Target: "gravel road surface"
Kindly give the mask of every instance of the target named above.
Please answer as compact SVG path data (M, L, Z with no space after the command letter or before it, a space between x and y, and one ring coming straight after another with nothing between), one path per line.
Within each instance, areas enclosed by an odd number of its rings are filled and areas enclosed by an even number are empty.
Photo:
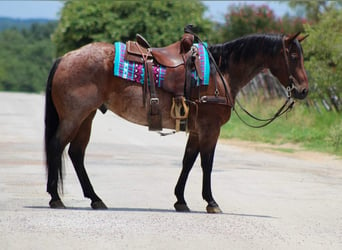
M87 169L94 188L109 208L106 212L90 210L90 201L84 198L70 160L66 157L63 201L68 208L64 210L55 210L48 208L49 195L45 191L46 179L43 152L43 123L44 95L0 92L0 249L83 249L234 249L342 249L342 160L332 156L307 152L298 148L296 153L279 153L263 145L221 141L217 147L212 181L214 195L224 213L215 215L205 213L206 204L201 197L201 169L198 160L190 175L186 191L186 198L192 213L176 213L173 208L174 199L173 190L180 171L186 137L185 133L164 137L123 120L109 112L104 115L98 112L94 120L92 137L86 156Z

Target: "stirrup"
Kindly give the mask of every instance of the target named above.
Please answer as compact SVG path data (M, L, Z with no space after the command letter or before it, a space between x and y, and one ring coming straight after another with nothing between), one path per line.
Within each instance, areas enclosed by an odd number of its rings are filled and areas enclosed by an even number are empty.
M176 132L180 131L180 121L188 118L189 111L189 107L187 106L185 102L185 98L182 96L183 97L178 98L177 102L174 97L172 100L172 105L170 113L171 118L176 120L175 128ZM182 107L184 111L184 113L185 114L181 115L181 111Z
M189 109L185 102L185 98L183 96L181 97L180 98L181 102L181 106L178 102L177 104L174 97L172 100L172 104L170 113L171 117L171 118L176 119L180 119L178 120L184 119L188 119ZM184 110L184 115L181 115L180 110L181 112L181 108L185 109Z

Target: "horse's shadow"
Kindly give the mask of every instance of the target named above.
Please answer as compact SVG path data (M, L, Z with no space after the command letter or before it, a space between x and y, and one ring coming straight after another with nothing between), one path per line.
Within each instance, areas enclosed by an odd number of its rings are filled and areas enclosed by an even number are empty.
M147 213L151 212L158 213L182 213L183 212L181 212L177 212L173 209L169 209L147 208L137 208L119 207L115 207L109 208L105 210L95 210L89 207L68 207L64 209L61 210L69 210L88 211L92 211L97 212L95 211L122 212L142 212L142 213L146 212ZM232 216L249 217L261 218L270 219L275 219L278 217L275 217L267 215L249 214L237 213L223 213L217 214L220 215ZM51 209L50 207L46 206L24 206L24 208L29 209ZM204 211L196 211L192 210L189 212L184 212L183 213L195 214L204 214L208 215L208 213Z

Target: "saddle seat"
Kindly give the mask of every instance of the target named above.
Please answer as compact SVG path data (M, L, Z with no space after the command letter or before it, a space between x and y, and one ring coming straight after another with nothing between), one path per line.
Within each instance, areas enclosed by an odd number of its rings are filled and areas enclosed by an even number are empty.
M170 45L166 47L156 48L151 48L151 53L152 55L158 63L167 67L176 67L182 64L184 64L184 59L181 52L181 43L182 42L178 41L177 42Z
M127 50L126 59L130 61L137 61L142 63L146 59L154 59L157 63L166 67L177 67L184 64L189 55L191 47L193 44L193 36L189 34L184 34L182 40L174 43L165 47L156 48L152 48L145 38L138 34L136 36L136 41L128 41L126 44Z

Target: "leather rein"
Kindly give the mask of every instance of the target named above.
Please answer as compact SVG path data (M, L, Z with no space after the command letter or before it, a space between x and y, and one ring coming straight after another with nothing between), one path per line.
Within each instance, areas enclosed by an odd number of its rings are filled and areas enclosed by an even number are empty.
M282 47L284 58L288 73L289 77L289 84L286 88L287 94L287 98L285 102L274 115L270 118L263 119L257 117L246 110L240 103L236 98L236 102L242 111L243 111L249 116L255 120L261 122L265 122L260 125L254 125L249 123L243 119L237 111L235 107L235 102L234 104L233 99L228 90L228 85L214 58L206 46L205 47L211 60L215 67L219 75L224 87L225 91L225 95L227 102L231 104L232 108L239 119L246 125L253 128L261 128L266 126L273 122L276 119L286 113L292 109L295 102L292 97L291 91L296 88L297 81L291 73L290 70L288 54L288 50L285 45L285 36L283 36L282 41ZM203 43L201 39L197 35L192 32L193 35L197 38L199 42ZM218 90L216 85L215 95L218 95Z

